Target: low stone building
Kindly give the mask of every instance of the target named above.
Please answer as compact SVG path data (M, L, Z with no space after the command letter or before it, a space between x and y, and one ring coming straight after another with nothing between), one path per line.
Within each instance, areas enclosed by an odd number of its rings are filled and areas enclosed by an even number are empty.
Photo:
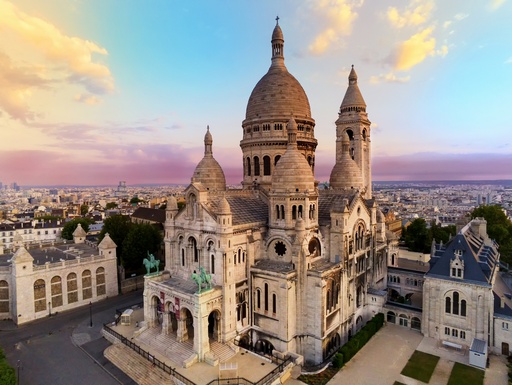
M116 263L116 245L107 234L98 246L85 240L85 231L79 226L74 233L74 242L63 243L45 247L26 248L21 240L14 242L15 253L0 254L0 319L11 319L18 325L59 312L95 302L118 294Z

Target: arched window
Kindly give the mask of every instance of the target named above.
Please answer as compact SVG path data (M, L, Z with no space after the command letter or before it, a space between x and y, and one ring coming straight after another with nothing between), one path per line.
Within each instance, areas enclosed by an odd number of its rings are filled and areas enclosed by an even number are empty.
M46 292L45 281L41 279L39 279L35 281L34 286L34 302L35 312L39 312L45 310L46 310Z
M185 249L182 248L181 251L181 260L182 266L185 266Z
M212 253L211 258L211 265L210 270L211 268L211 274L215 274L215 257Z
M281 157L281 155L276 155L274 159L274 166L277 165L277 164Z
M246 168L247 176L251 176L251 159L248 157L247 156L246 163Z
M458 315L459 313L459 294L458 292L454 292L453 295L453 307L452 311L454 315Z
M326 313L330 313L329 312L331 308L331 294L330 290L327 290L326 297Z
M105 295L106 293L105 269L103 267L99 267L96 271L96 295L98 296Z
M60 276L54 276L51 280L51 297L52 307L55 308L63 305L62 292L62 280Z
M260 170L259 157L256 156L252 159L254 159L254 176L260 176Z
M285 216L284 205L282 205L280 206L281 214L281 219L285 219Z
M269 156L264 156L263 159L264 175L271 175L271 161Z
M297 219L297 207L298 206L294 205L292 207L292 219L295 220Z
M277 307L277 303L276 294L273 294L272 297L272 310L273 314L276 314L277 310L276 311Z
M256 302L257 309L260 309L261 307L261 290L259 289L257 289L256 294L257 299Z
M298 207L298 218L303 218L303 207L304 206L300 205Z
M74 303L78 301L78 292L77 277L76 273L73 272L68 274L67 279L67 292L68 304Z
M466 300L461 300L461 313L460 315L465 317L466 315Z
M451 313L451 298L447 296L445 299L445 312L447 313Z
M238 262L240 265L241 261L241 249L238 249Z
M9 311L9 286L7 281L1 279L0 284L0 313L8 313Z
M85 270L82 274L82 288L83 300L89 299L92 298L92 280L91 271L89 270Z
M268 311L269 306L268 289L268 285L269 284L265 283L264 288L264 310L267 311Z

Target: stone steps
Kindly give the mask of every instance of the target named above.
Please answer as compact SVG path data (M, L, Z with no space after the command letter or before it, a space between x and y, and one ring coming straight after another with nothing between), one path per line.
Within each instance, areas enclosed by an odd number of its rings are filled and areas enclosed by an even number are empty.
M210 348L213 353L214 353L215 357L219 359L219 362L223 363L227 361L236 355L236 352L231 349L228 345L223 344L216 341L210 340Z
M190 359L191 356L195 355L193 348L193 343L190 339L181 343L177 342L173 335L163 335L160 330L151 328L139 335L134 342L138 344L141 343L151 348L170 359L180 366L184 366L184 362Z
M167 385L174 385L174 382L169 375L138 354L128 347L119 343L108 347L104 352L104 356L111 362L135 381L138 385L152 385L156 384Z

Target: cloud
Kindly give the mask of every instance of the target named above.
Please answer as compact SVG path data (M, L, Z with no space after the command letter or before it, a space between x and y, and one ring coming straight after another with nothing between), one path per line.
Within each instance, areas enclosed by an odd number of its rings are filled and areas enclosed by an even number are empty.
M83 103L90 105L93 105L98 104L102 101L99 98L94 95L88 94L79 94L75 96L74 100L78 102Z
M362 6L362 1L340 0L321 0L314 3L314 11L325 21L321 24L325 25L324 29L317 35L314 41L309 47L309 52L315 55L319 55L325 52L335 43L339 41L341 37L350 35L352 31L352 26L358 15L355 9Z
M444 45L436 51L436 39L432 37L433 27L429 27L414 35L406 41L400 44L395 51L393 55L394 68L397 70L407 70L424 61L427 56L433 56L437 55L444 56L448 53L448 47Z
M470 14L459 13L454 16L455 20L460 21L468 17L469 15Z
M99 55L104 56L108 54L107 50L93 42L77 37L67 36L52 24L40 18L29 15L18 8L12 3L4 0L0 0L0 30L11 42L16 41L16 54L27 53L30 57L31 66L21 66L6 62L4 56L0 76L5 77L5 71L15 72L23 74L26 80L30 78L31 82L16 85L8 81L7 87L2 90L3 97L1 101L0 107L6 110L12 118L23 120L33 118L27 105L27 101L35 87L40 87L43 81L64 82L71 84L78 84L83 87L91 94L100 95L112 92L114 88L114 80L108 66L94 60L94 56ZM95 100L89 97L80 100L91 103ZM42 69L46 70L44 79L41 73ZM7 55L12 55L8 50Z
M26 122L35 118L35 113L31 111L27 103L34 89L41 88L48 88L50 83L44 76L44 68L37 66L18 65L14 63L9 56L4 53L0 52L0 108L7 112L11 118Z
M421 25L427 22L431 14L434 9L434 1L422 1L416 0L411 2L409 6L402 13L395 7L389 7L387 13L387 17L392 26L396 28L402 28L408 26L416 26Z
M491 0L489 6L491 11L495 11L499 8L504 4L506 0Z
M406 83L410 81L410 76L406 76L400 77L395 74L392 72L385 74L380 74L377 76L371 76L370 79L370 83L374 84L385 83Z

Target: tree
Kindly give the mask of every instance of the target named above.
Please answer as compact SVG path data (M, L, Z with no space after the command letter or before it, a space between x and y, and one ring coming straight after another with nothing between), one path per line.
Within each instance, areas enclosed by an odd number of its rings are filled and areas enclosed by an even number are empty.
M113 209L118 207L117 203L113 202L108 202L106 205L106 209L108 210Z
M143 263L143 259L147 257L147 252L154 254L159 251L162 240L162 236L158 228L149 224L132 224L132 225L123 243L123 248L122 263L126 270L129 271L139 270Z
M77 229L79 222L86 233L87 233L89 229L89 225L94 223L93 219L87 218L75 218L64 225L61 236L64 239L68 240L72 240L73 238L73 232Z
M129 216L117 214L109 217L105 219L104 224L99 236L99 242L102 241L106 233L108 233L110 237L114 242L117 246L116 253L118 260L118 266L122 260L123 256L123 243L132 225L133 225Z
M450 236L454 236L456 233L456 226L452 225L447 226L443 227L439 226L433 221L429 230L431 239L435 239L436 242L441 242L441 241L445 244L449 241L450 237Z
M421 218L417 218L406 228L403 229L402 234L402 238L407 248L412 251L425 253L429 253L431 248L432 238L431 234L427 228L427 224L425 220Z
M15 385L16 383L15 369L9 365L7 361L4 353L2 349L0 347L0 385Z
M487 232L489 237L498 243L501 257L501 260L512 265L512 222L509 220L501 207L496 205L486 205L484 206L480 206L474 209L471 213L471 218L483 217L487 222Z
M136 205L140 202L143 202L143 200L142 200L136 196L135 195L132 199L131 197L130 204L135 205Z
M89 206L85 204L82 204L80 207L80 211L82 216L84 216L88 213L89 209Z

